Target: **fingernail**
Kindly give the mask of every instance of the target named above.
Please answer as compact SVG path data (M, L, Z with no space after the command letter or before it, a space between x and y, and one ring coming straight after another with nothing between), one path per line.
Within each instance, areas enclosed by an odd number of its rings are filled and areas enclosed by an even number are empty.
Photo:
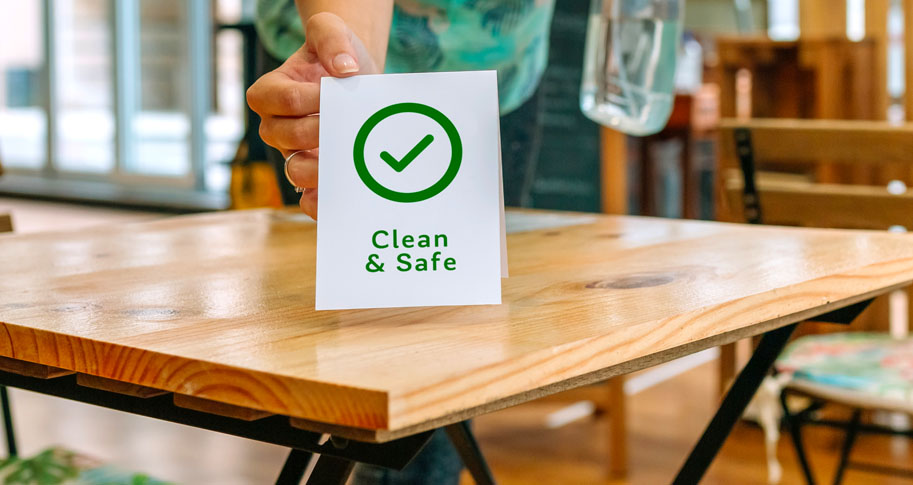
M359 70L357 63L353 57L346 53L341 53L336 56L333 61L333 66L339 73L344 74L353 73Z

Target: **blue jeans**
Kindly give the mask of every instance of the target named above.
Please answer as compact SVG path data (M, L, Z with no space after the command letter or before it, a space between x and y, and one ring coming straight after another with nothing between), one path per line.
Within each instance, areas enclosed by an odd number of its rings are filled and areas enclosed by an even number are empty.
M397 471L369 465L360 464L355 467L353 485L458 485L462 468L462 462L444 430L437 430L427 444L409 465L401 471Z

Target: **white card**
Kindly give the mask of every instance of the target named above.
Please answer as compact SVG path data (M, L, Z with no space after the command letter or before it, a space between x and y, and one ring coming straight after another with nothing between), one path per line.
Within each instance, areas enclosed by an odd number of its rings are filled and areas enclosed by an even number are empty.
M501 303L501 275L507 273L501 180L499 120L496 71L358 76L345 79L323 78L321 88L320 152L316 289L317 310L389 307L489 304Z

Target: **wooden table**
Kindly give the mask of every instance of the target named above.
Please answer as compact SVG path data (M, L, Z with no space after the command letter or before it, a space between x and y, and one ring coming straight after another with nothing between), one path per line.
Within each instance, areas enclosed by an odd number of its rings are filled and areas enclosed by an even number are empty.
M0 383L291 447L293 452L279 481L299 481L310 452L320 453L314 477L343 483L354 460L402 468L436 429L446 426L478 481L488 481L485 465L462 420L551 393L599 381L753 335L769 332L678 480L683 483L699 479L797 322L850 306L849 312L830 313L825 319L848 321L861 302L913 281L913 247L908 236L884 233L763 227L629 217L529 212L509 214L510 278L503 282L503 305L314 312L315 225L296 213L258 210L179 217L77 232L0 237Z

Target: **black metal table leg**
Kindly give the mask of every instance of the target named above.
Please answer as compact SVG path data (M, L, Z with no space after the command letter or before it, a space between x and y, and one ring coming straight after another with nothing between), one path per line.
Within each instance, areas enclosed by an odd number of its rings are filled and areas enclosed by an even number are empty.
M860 423L861 413L861 409L854 409L847 431L841 453L840 461L837 469L833 483L835 485L839 485L843 482L843 477L849 461L849 456L858 433Z
M307 485L345 485L354 468L355 462L342 458L326 455L319 455L315 467L307 481Z
M460 456L465 466L466 466L477 485L494 485L495 483L492 473L470 428L468 420L447 426L445 430Z
M740 373L728 391L716 414L680 470L673 483L677 484L695 484L699 482L714 459L737 421L752 398L798 324L792 324L769 332L765 334L748 363Z
M300 485L308 465L313 455L311 452L296 449L292 449L289 454L287 459L276 481L276 485Z
M793 415L788 407L787 396L786 392L782 392L780 396L781 406L784 414L784 418L789 429L794 448L807 485L815 485L816 483L805 451L801 428L804 411L797 415Z
M10 404L10 399L8 394L8 390L6 386L0 386L0 405L2 405L2 410L4 422L4 428L8 452L8 456L13 457L18 455Z

